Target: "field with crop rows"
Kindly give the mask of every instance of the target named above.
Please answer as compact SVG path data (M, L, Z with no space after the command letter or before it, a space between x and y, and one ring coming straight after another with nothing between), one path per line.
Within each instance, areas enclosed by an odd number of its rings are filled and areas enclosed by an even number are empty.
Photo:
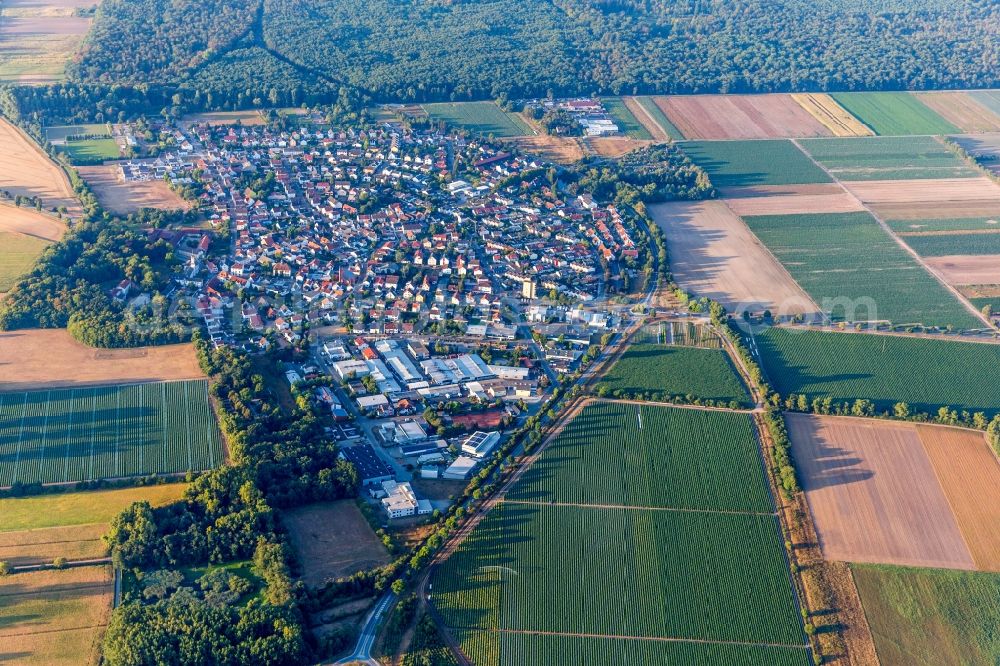
M725 352L718 349L706 349L658 344L638 343L630 346L601 381L599 386L607 388L614 396L629 397L645 394L665 399L671 396L689 396L700 399L728 403L732 400L744 405L750 402L750 395L737 374Z
M754 140L750 141L690 141L679 144L683 151L696 163L707 171L714 185L718 187L769 185L806 184L830 182L830 177L818 167L789 140Z
M634 343L667 345L674 346L699 347L710 349L722 349L722 344L718 335L712 331L710 327L704 324L687 321L669 321L643 326L630 340Z
M745 222L811 297L835 321L891 321L895 323L920 323L930 326L952 326L965 329L981 328L986 325L973 315L943 286L887 234L868 213L847 213L746 217Z
M602 98L601 101L607 111L614 119L622 132L631 138L642 140L651 140L654 138L626 106L621 98L616 97L612 98Z
M682 659L684 663L727 663L730 656L745 664L807 664L808 657L774 513L749 415L613 403L587 405L506 499L491 512L434 576L435 602L477 664L545 664L553 641L563 642L561 655L582 654L586 664L611 664L626 656ZM737 647L718 643L745 643Z
M866 137L860 138L802 139L800 143L808 153L840 180L894 180L960 178L973 178L982 175L933 137Z
M792 98L809 113L825 126L836 136L871 136L873 133L871 129L859 121L844 109L828 94L805 94L791 94Z
M221 438L209 402L205 380L0 394L0 487L17 483L58 483L210 469L223 462Z
M991 666L1000 663L1000 635L997 631L997 619L1000 615L1000 575L988 573L862 565L853 565L852 570L882 666L910 666L914 664L957 664Z
M913 408L925 411L936 411L939 406L947 405L959 410L982 411L990 415L1000 412L1000 380L993 368L1000 367L1000 345L855 333L817 332L770 328L756 334L755 339L767 377L779 394L805 394L811 397L830 397L837 401L864 399L873 400L882 409L889 409L897 401L905 401Z
M1000 115L1000 91L994 90L982 90L980 91L972 91L968 94L980 104L984 106L995 114Z
M887 225L893 230L902 234L911 233L938 232L981 231L1000 231L1000 209L998 215L990 217L956 218L934 219L924 219L886 220Z
M514 500L715 510L725 511L768 512L772 510L771 501L761 473L761 463L751 417L745 414L606 402L596 402L587 406L565 428L533 467L527 471L509 497Z
M685 139L681 131L672 123L653 98L648 96L643 96L634 98L637 102L662 129L666 132L671 140L678 141Z
M930 135L957 133L961 130L923 104L912 94L904 92L835 93L831 96L849 112L875 131L879 135L890 136Z
M496 137L518 137L532 134L529 127L515 115L504 112L493 102L469 102L465 103L450 103L426 104L422 106L432 119L446 122L448 125L482 135L492 135Z
M967 234L957 233L955 234L925 235L903 235L904 241L919 254L926 257L956 255L1000 255L1000 233L979 233Z

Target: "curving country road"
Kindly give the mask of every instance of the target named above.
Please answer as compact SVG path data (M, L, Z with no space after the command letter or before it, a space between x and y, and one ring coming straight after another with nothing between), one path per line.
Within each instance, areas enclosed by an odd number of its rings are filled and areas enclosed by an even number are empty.
M369 664L373 666L380 666L371 656L371 650L377 637L379 628L384 614L394 604L396 597L395 593L389 592L381 598L374 608L370 611L352 654L336 662L335 665L361 664Z

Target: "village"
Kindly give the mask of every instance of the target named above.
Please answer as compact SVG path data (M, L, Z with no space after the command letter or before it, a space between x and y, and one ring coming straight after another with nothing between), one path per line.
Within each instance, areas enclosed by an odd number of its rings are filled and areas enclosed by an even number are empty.
M612 205L600 205L587 194L563 198L556 169L538 158L515 153L489 141L386 124L366 131L334 129L314 119L286 132L261 125L195 125L165 128L173 148L155 158L117 163L125 182L164 180L187 195L205 220L200 227L150 230L152 237L171 242L181 263L171 301L193 307L213 345L236 345L256 354L275 348L304 350L309 361L286 364L288 385L311 388L310 397L330 415L329 433L362 476L363 484L391 519L430 513L432 504L416 495L410 480L439 479L464 483L498 444L504 428L531 416L560 377L585 367L628 317L628 307L607 298L631 278L641 258L635 222ZM113 294L121 301L147 298L125 282ZM436 509L446 509L448 484L433 499Z

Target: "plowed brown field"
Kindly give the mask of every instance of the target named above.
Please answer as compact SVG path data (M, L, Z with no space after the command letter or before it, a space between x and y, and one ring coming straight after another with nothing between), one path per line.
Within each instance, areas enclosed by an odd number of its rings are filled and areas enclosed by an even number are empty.
M960 92L930 92L916 94L919 101L965 132L1000 132L1000 117L978 102L966 93Z
M744 309L755 311L770 309L775 316L802 314L810 317L819 314L819 309L742 221L721 201L673 202L650 206L650 212L665 234L671 256L671 270L678 283L692 293L720 301L731 311L740 312Z
M1000 572L1000 464L981 433L964 429L917 425L917 430L935 470L978 568L983 570Z
M845 561L963 569L975 569L975 563L915 426L911 424L862 419L789 414L787 420L795 458L824 553L830 559Z
M845 187L862 201L871 206L876 213L884 219L904 220L987 216L997 214L1000 209L1000 186L986 177L961 179L940 179L901 181L855 181L843 183Z
M764 95L706 95L661 97L655 98L657 104L687 139L750 139L833 136L832 132L804 109L787 94L768 94Z
M44 330L33 329L0 333L0 391L27 391L32 389L194 379L203 378L192 345L175 345L134 349L108 350L96 350L78 343L63 329Z
M941 275L944 280L953 285L967 285L1000 284L1000 255L949 255L923 258L924 262L932 269Z

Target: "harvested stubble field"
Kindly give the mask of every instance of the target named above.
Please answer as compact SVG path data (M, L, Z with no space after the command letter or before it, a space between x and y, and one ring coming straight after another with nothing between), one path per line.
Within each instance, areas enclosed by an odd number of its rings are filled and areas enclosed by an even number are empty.
M698 399L729 403L733 401L745 406L750 402L751 396L736 373L726 353L719 349L702 349L695 347L677 347L661 344L633 343L601 380L599 387L606 387L613 396L619 390L626 396L636 396L642 394L657 394L664 398L671 396L689 396Z
M720 193L731 210L739 216L802 214L813 213L838 213L857 212L863 210L863 206L857 198L848 192L838 183L821 183L809 185L738 187L723 188Z
M771 310L777 316L802 314L810 318L820 312L818 307L738 217L721 201L673 202L649 206L649 210L667 238L673 278L686 290L700 297L707 297L720 302L732 312Z
M929 218L1000 217L1000 186L985 177L907 180L869 180L848 182L844 185L851 193L870 206L874 212L884 219L903 220L913 220Z
M530 128L516 114L503 112L495 102L466 102L462 103L443 103L423 105L424 110L433 120L442 121L451 126L485 136L492 135L499 138L524 136L532 133Z
M651 140L655 138L646 127L634 114L631 106L625 98L612 97L614 98L602 98L601 102L609 113L615 120L622 132L631 138L641 140Z
M544 134L530 136L522 136L508 140L523 150L536 154L544 159L563 164L572 164L582 160L585 154L579 139L568 137L560 137Z
M798 283L834 321L891 321L897 323L920 323L930 326L952 326L965 329L981 328L986 324L966 309L957 298L931 275L866 213L746 217L745 221L753 232L785 266Z
M880 410L890 410L895 402L905 401L914 410L934 412L943 405L971 412L982 411L989 415L1000 412L1000 382L992 370L1000 364L1000 344L965 342L955 340L886 335L808 331L771 327L756 334L755 339L764 369L772 385L782 396L792 393L841 401L872 400Z
M328 581L387 564L390 560L389 554L352 499L342 501L316 504L282 513L282 522L288 530L291 543L303 568L303 579L308 585L319 587Z
M582 140L592 153L602 157L617 158L627 153L645 146L650 145L651 141L642 141L626 137L589 137Z
M26 236L51 243L61 240L67 229L66 224L50 214L41 213L33 208L18 207L6 202L0 202L0 232Z
M264 118L260 112L255 110L246 110L242 111L222 112L211 112L185 115L181 120L180 125L188 127L195 124L201 124L213 126L220 126L237 124L247 126L257 126L265 124Z
M33 329L10 332L0 332L0 391L23 391L46 388L200 379L205 376L199 367L193 346L189 344L118 350L99 350L85 346L75 340L64 329Z
M707 171L714 185L719 188L752 186L827 183L833 181L822 169L818 167L789 140L760 140L756 141L692 141L679 144L683 151L697 164Z
M967 93L961 92L926 92L916 94L918 100L946 120L958 127L961 131L979 133L1000 132L1000 114L995 113Z
M991 284L1000 284L1000 255L947 255L925 258L925 263L951 285L957 286Z
M852 571L875 642L881 666L912 666L916 664L962 664L968 666L994 666L1000 662L1000 637L995 630L1000 612L1000 576L987 573L865 565L853 565Z
M71 217L78 217L82 212L65 172L25 135L5 119L0 118L0 190L6 190L13 196L20 195L40 198L46 210L65 206Z
M855 118L843 108L828 94L810 94L792 94L791 97L811 115L828 128L834 136L843 137L868 136L873 135L873 131Z
M155 180L144 182L124 182L120 175L120 168L113 164L99 166L79 167L78 172L92 189L103 207L116 214L128 214L144 208L152 208L162 210L188 210L191 206L171 189L167 183L161 180Z
M963 160L932 136L919 137L868 137L854 138L804 139L799 142L808 153L841 181L941 179L956 178L981 178L981 173Z
M936 450L951 441L971 437L982 451L974 460L998 467L981 433L947 432L947 428L926 426L920 429L914 424L856 418L789 414L786 418L800 477L813 516L824 555L832 560L963 569L974 569L977 565L956 516L955 505L949 501L960 500L963 512L971 519L976 509L958 487L947 493L941 483L959 483L970 459L962 466ZM1000 534L985 542L978 533L983 552L1000 547ZM932 460L925 451L926 441L938 454ZM998 492L995 488L978 501L986 502ZM940 471L935 463L945 465Z
M491 512L434 576L435 602L476 663L508 664L520 654L530 662L547 653L547 641L560 640L567 654L584 654L583 663L619 663L624 655L665 655L707 664L720 657L746 664L806 664L808 657L773 511L749 415L599 402L584 409L578 418L589 422L561 434L555 449L544 454L548 469L525 476L508 499ZM658 477L637 495L634 481L648 474ZM595 433L591 418L606 419L607 437ZM502 653L500 645L522 635L514 653ZM581 491L580 479L591 479L600 487ZM667 435L669 464L662 462L663 435ZM596 473L585 475L581 457L588 458ZM732 446L733 432L740 432L738 447ZM637 409L649 425L638 426Z
M28 272L42 252L50 243L46 240L20 234L0 231L0 294L10 290L21 276Z
M959 129L923 104L914 95L904 92L865 92L861 93L836 93L832 95L835 101L879 135L889 136L935 135L957 133Z
M192 381L0 394L0 487L21 483L65 483L212 469L224 461L221 438L209 401L206 381Z
M76 9L93 7L93 3L80 0L5 0L0 10L0 81L8 81L26 84L55 82L64 79L65 68L75 54L91 24L91 19L76 15Z
M767 94L763 95L705 95L656 97L656 103L687 139L708 139L712 140L831 136L831 131L786 94Z
M0 662L20 664L27 666L93 666L100 662L100 640L110 615L113 596L113 579L110 565L21 573L0 579Z

